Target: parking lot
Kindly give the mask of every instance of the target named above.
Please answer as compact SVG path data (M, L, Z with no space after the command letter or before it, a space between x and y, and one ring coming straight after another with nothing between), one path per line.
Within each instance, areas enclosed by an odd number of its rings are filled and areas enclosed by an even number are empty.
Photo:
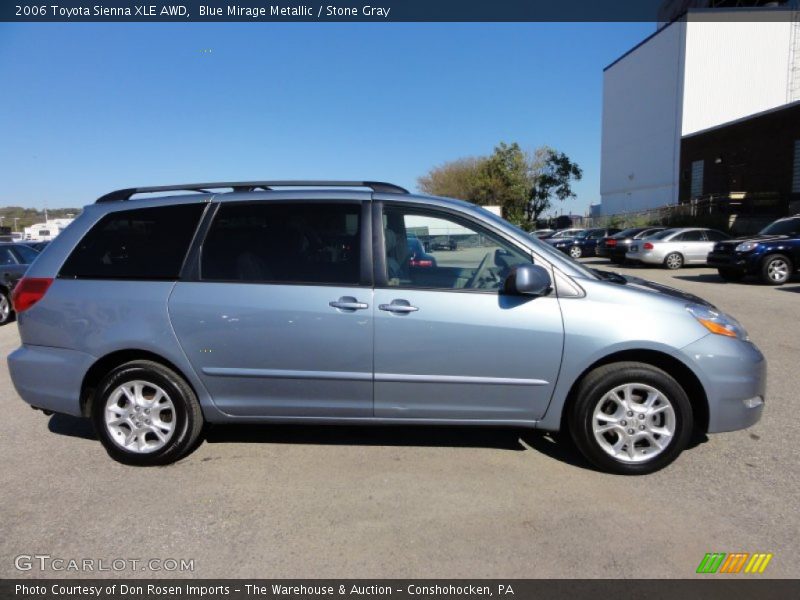
M635 478L606 475L593 470L570 446L541 433L507 429L452 428L216 427L194 453L174 466L146 469L121 466L108 458L85 420L34 412L15 395L4 360L0 367L0 533L0 577L92 575L73 572L18 572L13 561L18 554L43 554L70 559L193 559L193 573L159 572L156 576L235 577L691 577L706 552L770 552L775 555L763 577L798 577L800 545L800 452L797 410L800 381L800 280L775 289L754 283L724 284L710 268L688 268L676 271L627 267L612 270L633 273L698 294L739 319L769 360L768 398L763 420L750 430L712 436L686 451L672 466L653 475ZM0 349L5 356L19 344L16 324L0 328ZM154 573L125 571L117 575L152 577ZM605 260L585 259L590 266L609 267Z

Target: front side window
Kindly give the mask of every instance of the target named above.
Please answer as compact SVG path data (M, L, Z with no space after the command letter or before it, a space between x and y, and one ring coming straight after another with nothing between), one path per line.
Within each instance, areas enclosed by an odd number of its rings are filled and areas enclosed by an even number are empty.
M392 287L431 289L492 290L500 289L513 266L532 263L531 255L521 250L494 234L476 226L469 221L440 212L387 206L383 215L387 284ZM420 245L426 252L422 255L417 254Z
M196 228L204 209L205 204L181 204L168 206L125 210L111 213L102 218L84 237L65 262L59 274L62 278L161 280L173 280L177 279Z
M203 244L201 263L201 279L213 281L307 284L358 285L360 280L360 204L318 203L295 202L289 203L264 202L260 203L226 203L220 206Z

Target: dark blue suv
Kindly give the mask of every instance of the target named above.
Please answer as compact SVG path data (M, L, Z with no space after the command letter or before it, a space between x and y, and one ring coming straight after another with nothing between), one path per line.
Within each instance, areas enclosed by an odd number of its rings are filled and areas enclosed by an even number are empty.
M720 276L727 281L739 281L749 274L759 276L764 283L772 285L780 285L787 282L793 273L800 269L800 214L777 220L765 228L757 235L717 243L708 257L708 265L717 268Z

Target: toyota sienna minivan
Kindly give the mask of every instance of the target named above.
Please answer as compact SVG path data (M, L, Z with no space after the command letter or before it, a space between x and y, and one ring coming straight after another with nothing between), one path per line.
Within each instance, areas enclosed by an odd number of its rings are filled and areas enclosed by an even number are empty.
M261 181L132 188L106 194L89 207L37 258L12 293L22 344L7 360L19 396L36 409L91 418L100 440L113 459L132 465L159 465L177 461L195 447L205 423L410 424L519 426L550 431L567 430L584 456L601 470L641 475L665 467L683 451L692 435L743 429L759 420L764 405L766 360L737 321L701 299L662 285L587 268L484 209L463 201L414 195L397 186L378 182ZM434 251L435 263L421 267L410 259L410 239L429 241L439 235L459 240L454 250Z

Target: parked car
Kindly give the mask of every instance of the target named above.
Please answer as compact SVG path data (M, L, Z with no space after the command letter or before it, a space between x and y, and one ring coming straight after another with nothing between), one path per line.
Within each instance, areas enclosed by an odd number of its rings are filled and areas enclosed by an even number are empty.
M572 228L568 229L564 229L557 231L543 240L552 245L558 242L573 238L580 233L584 231L584 229L578 228Z
M681 269L684 265L695 264L706 264L708 254L717 242L730 239L730 236L717 230L702 228L672 228L660 232L631 244L626 256L628 260L640 262L647 264L662 265L668 269Z
M529 233L533 236L539 239L545 239L550 237L557 232L552 229L538 229Z
M13 291L22 345L8 356L9 373L20 396L35 409L91 418L100 441L114 460L133 465L159 465L179 460L195 447L205 423L412 424L520 426L550 431L566 428L585 457L604 471L641 475L664 467L679 455L694 434L744 429L759 420L764 407L766 361L736 320L699 298L662 285L588 269L483 208L460 201L414 195L395 185L370 182L263 181L132 188L109 193L90 206L34 262ZM410 229L427 217L466 229L474 242L425 269L411 269L406 259Z
M18 243L0 243L0 327L13 319L14 311L10 298L15 285L24 274L30 264L35 260L39 253L24 244Z
M576 259L586 256L593 256L598 243L603 237L612 235L620 231L618 228L596 228L580 231L575 237L557 241L552 246Z
M625 263L626 254L631 244L634 240L642 239L666 229L666 227L651 227L641 227L629 228L609 236L602 238L598 243L595 251L597 256L609 258L610 261L619 264Z
M449 237L445 239L436 239L430 243L430 251L455 251L458 247L457 241Z
M424 246L418 238L414 237L408 237L407 242L409 253L408 261L410 266L415 267L436 267L437 263L435 257L425 252Z
M800 269L800 214L794 216L776 220L761 231L758 235L738 238L734 240L717 243L708 256L708 265L717 268L720 276L727 281L739 281L747 275L759 276L762 282L772 285L780 285L787 282L793 273Z

